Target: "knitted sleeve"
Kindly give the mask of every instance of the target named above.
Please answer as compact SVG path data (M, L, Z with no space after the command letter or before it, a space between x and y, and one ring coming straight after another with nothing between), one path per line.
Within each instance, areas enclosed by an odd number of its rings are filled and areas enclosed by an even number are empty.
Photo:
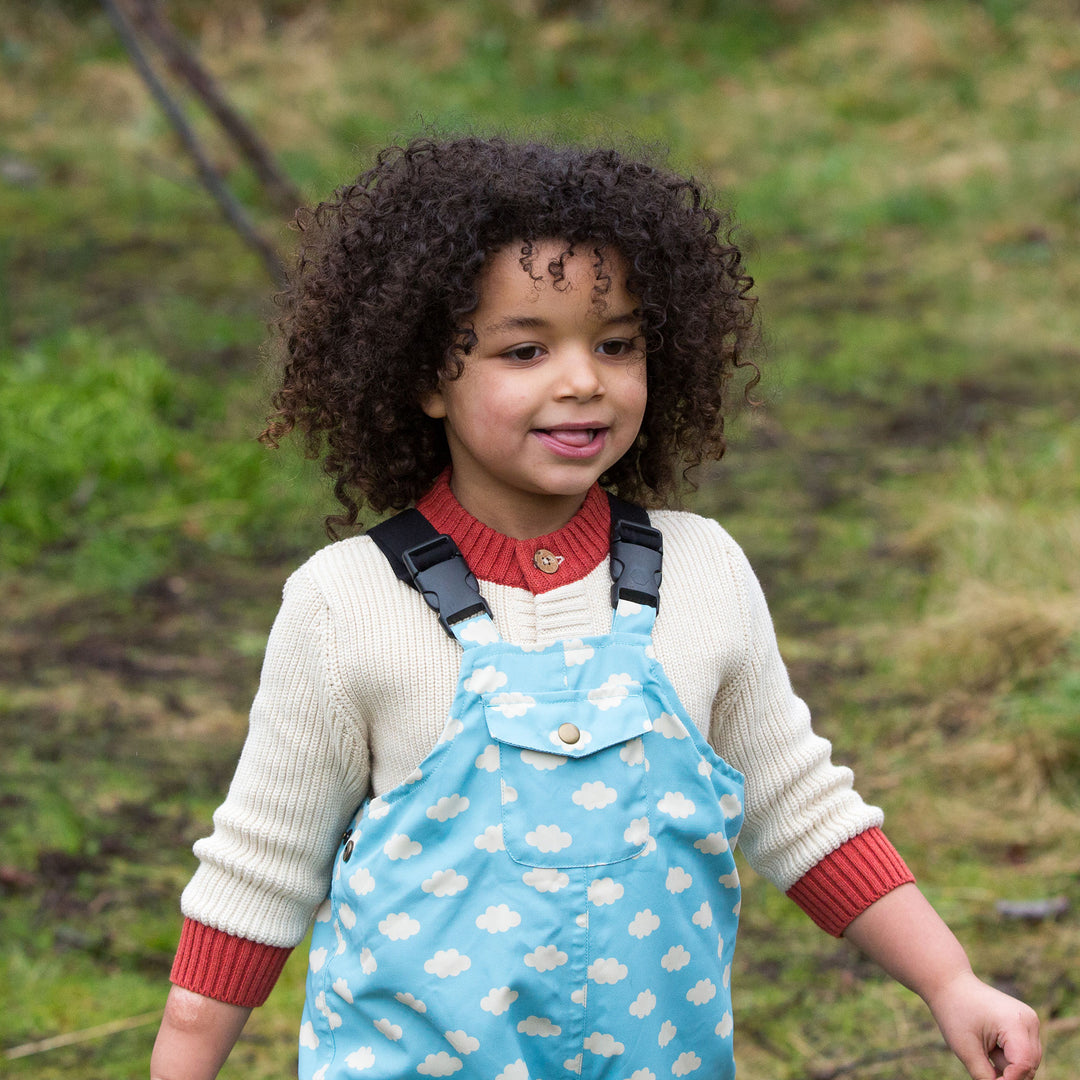
M879 831L884 816L878 808L865 804L853 787L851 770L832 763L830 742L812 731L808 707L794 693L778 649L775 633L762 590L741 549L728 539L730 584L747 632L745 662L713 707L710 738L720 754L746 776L745 821L740 843L751 866L785 892L856 837L878 836L892 850Z
M214 816L214 833L194 846L200 865L180 900L186 918L230 936L273 947L290 949L304 937L316 906L324 899L334 850L349 816L365 796L368 783L368 753L359 718L339 691L332 662L334 627L329 606L310 574L303 567L287 582L283 603L270 634L258 692L252 707L247 738L227 797Z

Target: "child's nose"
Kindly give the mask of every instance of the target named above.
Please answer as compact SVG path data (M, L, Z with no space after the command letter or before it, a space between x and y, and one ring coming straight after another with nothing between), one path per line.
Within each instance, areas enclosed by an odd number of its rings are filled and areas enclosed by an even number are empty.
M569 350L560 359L558 385L559 396L587 400L604 393L600 365L589 350Z

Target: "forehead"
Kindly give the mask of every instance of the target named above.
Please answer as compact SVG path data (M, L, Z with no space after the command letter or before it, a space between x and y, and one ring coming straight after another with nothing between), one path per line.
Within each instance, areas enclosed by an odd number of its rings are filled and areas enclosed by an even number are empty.
M591 243L571 245L561 240L543 240L530 243L517 242L495 249L486 258L477 280L480 307L537 301L554 293L594 307L605 308L612 303L633 305L633 300L626 288L626 261L616 249Z

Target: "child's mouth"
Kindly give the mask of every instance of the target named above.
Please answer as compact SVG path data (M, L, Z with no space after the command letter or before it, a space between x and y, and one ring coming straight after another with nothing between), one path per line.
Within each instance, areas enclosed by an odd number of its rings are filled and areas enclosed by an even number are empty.
M547 448L562 456L575 457L587 457L599 451L603 445L607 428L596 427L594 428L568 428L536 429L535 434Z

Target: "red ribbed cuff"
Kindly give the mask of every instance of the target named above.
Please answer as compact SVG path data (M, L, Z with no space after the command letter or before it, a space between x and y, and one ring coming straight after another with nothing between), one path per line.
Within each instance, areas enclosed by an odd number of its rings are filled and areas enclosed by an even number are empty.
M170 978L174 984L203 996L242 1007L255 1007L263 1004L275 984L292 949L270 946L233 936L190 919L185 919Z
M852 921L874 902L901 885L916 880L902 858L880 829L871 828L849 840L814 866L788 890L787 894L819 926L834 936L840 937Z

